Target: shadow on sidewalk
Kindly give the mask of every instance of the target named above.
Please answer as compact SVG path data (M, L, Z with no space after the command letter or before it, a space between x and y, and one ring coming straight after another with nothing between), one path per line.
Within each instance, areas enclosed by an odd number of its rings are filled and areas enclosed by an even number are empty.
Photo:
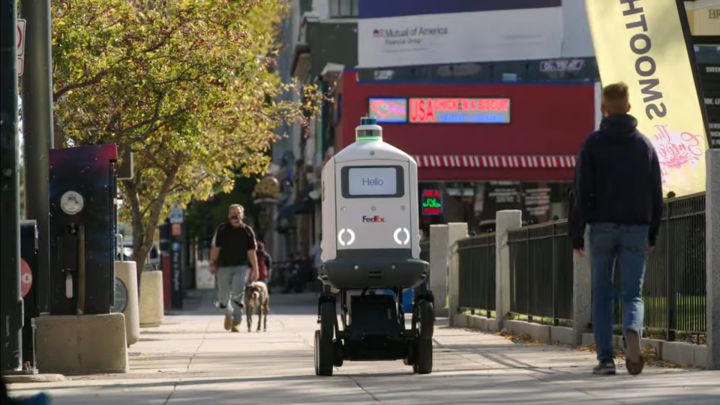
M280 315L313 315L317 313L317 293L313 292L308 292L304 293L286 294L275 293L270 295L270 313ZM212 289L202 289L198 290L188 290L184 299L182 309L166 309L166 315L177 316L212 315L218 315L222 313L214 304L216 296L216 291Z
M546 374L531 369L509 374L507 368L468 367L454 370L452 376L436 373L424 376L413 375L412 371L344 374L340 373L332 377L316 377L309 369L307 374L293 374L281 376L239 376L225 377L196 375L181 373L169 373L163 376L163 381L126 382L118 386L125 390L144 390L174 386L172 400L179 401L191 395L195 398L213 398L213 403L236 403L266 401L273 403L280 398L298 403L322 403L324 395L338 395L337 388L343 388L349 380L380 397L409 399L417 395L419 387L423 387L423 403L455 403L471 401L490 403L527 403L542 399L544 403L559 403L566 399L568 392L582 392L597 400L602 399L602 393L608 383L612 384L615 390L632 389L647 392L638 403L680 403L686 401L711 404L718 397L708 394L688 391L687 373L678 373L658 375L651 381L623 376L594 376L587 371L575 372L555 370ZM55 387L53 391L76 390L76 386ZM325 393L307 387L323 385L328 389ZM652 394L659 384L664 388L664 394ZM709 382L695 387L699 389L709 387ZM184 380L170 381L165 379L175 380L179 375L183 375ZM533 383L528 382L527 376L532 376ZM274 386L283 389L267 390ZM452 389L440 389L449 385ZM458 372L470 373L461 376ZM353 402L349 397L345 403Z

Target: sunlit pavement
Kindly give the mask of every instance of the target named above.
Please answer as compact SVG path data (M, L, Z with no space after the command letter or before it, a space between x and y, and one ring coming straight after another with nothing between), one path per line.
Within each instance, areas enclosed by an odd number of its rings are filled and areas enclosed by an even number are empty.
M162 327L142 329L141 340L130 348L130 373L68 377L64 382L12 384L10 388L12 396L21 396L43 391L51 394L54 404L169 404L310 403L543 403L547 404L592 402L600 404L635 403L697 403L720 404L720 371L687 370L649 367L638 377L629 376L620 362L617 376L593 376L590 371L595 364L594 354L566 348L533 344L516 344L500 336L446 327L447 322L441 318L435 332L434 371L429 375L414 375L411 368L400 361L386 362L347 362L330 377L314 376L312 340L316 324L316 303L314 294L272 295L271 314L268 319L268 332L224 332L222 317L212 305L212 293L208 291L192 291L183 311L166 316Z

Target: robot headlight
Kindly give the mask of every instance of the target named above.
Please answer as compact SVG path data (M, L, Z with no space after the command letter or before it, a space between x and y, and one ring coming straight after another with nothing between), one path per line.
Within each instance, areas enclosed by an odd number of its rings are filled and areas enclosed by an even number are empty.
M356 238L355 233L352 229L348 228L342 228L338 233L337 240L338 238L338 243L342 246L349 246L354 243Z
M393 238L395 242L399 245L405 245L409 244L410 240L410 233L408 229L406 228L398 228L394 231L393 236Z

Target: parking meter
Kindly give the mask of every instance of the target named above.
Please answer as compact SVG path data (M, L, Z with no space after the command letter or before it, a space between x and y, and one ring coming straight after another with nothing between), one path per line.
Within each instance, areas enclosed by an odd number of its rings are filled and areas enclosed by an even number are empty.
M117 158L117 145L94 145L50 150L50 202L51 298L51 315L87 314L109 314L114 299L115 217L116 178L115 165Z
M24 325L22 331L22 358L24 364L30 363L33 367L35 365L34 346L32 324L31 320L39 315L37 297L36 276L38 272L38 229L36 220L20 220L20 227L21 255L21 273L20 277L21 295L23 299L24 313Z

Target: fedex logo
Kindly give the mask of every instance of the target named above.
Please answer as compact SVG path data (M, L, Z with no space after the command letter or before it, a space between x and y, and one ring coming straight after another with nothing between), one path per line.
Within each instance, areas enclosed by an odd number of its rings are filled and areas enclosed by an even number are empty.
M363 222L368 223L381 223L385 222L385 218L382 217L378 215L376 215L372 217L368 217L363 215L362 220Z

